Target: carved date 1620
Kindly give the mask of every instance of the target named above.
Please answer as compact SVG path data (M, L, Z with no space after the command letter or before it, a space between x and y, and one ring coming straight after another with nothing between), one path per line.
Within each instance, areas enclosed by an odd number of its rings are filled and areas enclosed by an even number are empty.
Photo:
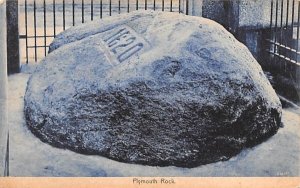
M143 49L144 45L139 39L139 38L135 32L131 29L125 26L113 29L113 30L112 34L106 35L105 39L103 40L106 44L110 51L111 52L115 55L119 62L122 62L126 60L138 52Z

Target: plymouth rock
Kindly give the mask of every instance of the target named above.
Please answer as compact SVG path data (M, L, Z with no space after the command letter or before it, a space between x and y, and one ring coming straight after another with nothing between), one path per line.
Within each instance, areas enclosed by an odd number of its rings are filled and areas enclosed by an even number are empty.
M170 166L191 167L228 159L238 153L243 149L260 143L276 133L281 124L281 104L275 92L257 62L246 47L238 41L218 23L204 18L188 16L182 14L150 11L138 11L132 13L92 22L71 28L60 34L50 46L50 53L41 63L29 80L25 98L25 113L27 124L31 131L43 141L57 147L68 149L81 153L99 155L123 162L159 166Z

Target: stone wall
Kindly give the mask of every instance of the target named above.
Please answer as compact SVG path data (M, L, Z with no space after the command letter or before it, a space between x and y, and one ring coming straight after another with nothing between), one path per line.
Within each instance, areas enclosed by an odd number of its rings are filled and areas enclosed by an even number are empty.
M239 27L247 27L258 28L258 29L262 28L266 28L270 27L271 4L271 0L240 0L238 5L239 7ZM278 24L280 23L281 17L281 7L283 7L282 16L283 25L285 25L287 21L286 21L288 16L288 23L290 24L292 20L291 18L292 16L292 0L283 0L283 5L281 0L278 3ZM276 1L274 1L273 8L273 15L275 15L276 8ZM296 19L298 14L296 10L294 13L294 18ZM295 7L299 6L298 5L296 0L295 3ZM273 25L275 22L275 16L273 18Z
M6 111L7 103L7 79L6 48L6 22L5 17L6 19L5 12L6 14L5 7L5 2L4 0L0 0L0 26L1 24L0 31L0 176L4 176L5 166L6 147L7 145L7 135L8 131L7 122L7 109Z
M270 27L271 5L271 0L199 0L203 2L202 11L203 16L214 20L228 27L246 27L254 29L261 29ZM281 4L281 1L278 1L278 24L280 23L281 17L281 6L283 7L282 18L283 24L285 25L288 16L288 23L291 24L292 10L293 5L292 0L283 0L283 4ZM276 1L274 1L273 6L273 14L275 14L276 8ZM294 13L294 18L297 19L297 10ZM273 18L273 25L275 21L275 15ZM295 2L295 6L298 6L296 0Z
M7 12L6 10L7 24L7 33L10 33L7 36L8 49L7 50L7 60L9 64L8 67L8 72L11 73L18 73L20 70L20 63L19 44L19 37L18 18L18 0L7 0L6 2L6 6Z

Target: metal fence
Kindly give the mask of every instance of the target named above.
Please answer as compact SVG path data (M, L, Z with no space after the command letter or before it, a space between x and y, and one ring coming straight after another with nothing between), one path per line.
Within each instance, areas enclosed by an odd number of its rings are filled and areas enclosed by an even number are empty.
M141 9L149 9L159 11L168 11L188 14L191 8L188 0L19 0L20 42L20 50L21 62L36 62L47 55L49 46L55 36L62 31L70 27L86 22L114 15ZM270 67L274 67L285 73L289 74L295 70L294 66L298 66L300 61L299 42L299 16L300 4L299 0L271 0L270 30L271 35L267 40L268 45L267 50L270 56L269 63Z
M271 9L270 30L271 32L270 39L268 39L269 46L267 50L270 55L269 65L273 70L277 70L282 74L287 74L292 77L296 70L295 66L300 66L299 57L300 59L299 44L299 35L300 23L299 25L300 17L300 0L271 0Z
M85 22L103 18L109 16L141 9L149 9L159 11L168 11L188 14L189 10L189 0L46 0L22 0L24 1L19 3L20 15L20 43L21 49L20 53L21 57L21 62L35 62L47 55L49 45L58 33L68 28Z

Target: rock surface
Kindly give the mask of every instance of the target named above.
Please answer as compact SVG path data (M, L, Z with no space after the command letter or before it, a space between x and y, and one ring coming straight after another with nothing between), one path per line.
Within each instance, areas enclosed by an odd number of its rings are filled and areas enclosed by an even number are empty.
M240 152L243 148L254 146L277 132L281 121L281 103L256 61L246 47L240 43L220 25L207 19L171 13L137 11L133 13L75 27L60 34L51 45L50 52L29 80L25 97L25 113L27 124L31 131L42 140L55 146L87 154L98 154L123 162L163 166L169 165L191 167L227 159Z

